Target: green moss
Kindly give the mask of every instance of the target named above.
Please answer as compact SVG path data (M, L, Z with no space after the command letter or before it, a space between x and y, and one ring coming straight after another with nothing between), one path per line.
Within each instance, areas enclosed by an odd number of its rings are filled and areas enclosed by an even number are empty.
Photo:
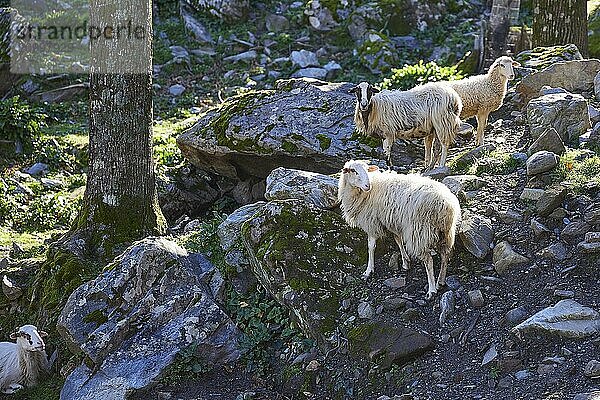
M519 161L512 156L512 154L498 149L491 152L483 157L476 159L474 163L467 169L467 173L479 176L483 174L498 175L508 174L514 172L519 165Z
M297 153L298 148L297 145L286 140L283 140L281 145L282 149L291 154L293 154Z
M320 147L321 151L325 151L331 146L332 138L324 134L317 134L316 137L320 144Z
M108 321L108 317L106 316L102 310L96 310L88 314L83 317L83 322L90 323L94 322L98 326L102 325L103 324Z
M260 153L270 153L270 150L258 146L255 139L248 138L243 140L234 138L227 134L232 119L237 116L248 115L257 105L260 100L273 93L272 91L252 91L232 97L215 110L216 116L210 121L206 127L198 131L199 134L206 137L211 129L213 131L219 145L243 152L246 151L252 151ZM235 133L239 133L241 128L236 125L231 130Z

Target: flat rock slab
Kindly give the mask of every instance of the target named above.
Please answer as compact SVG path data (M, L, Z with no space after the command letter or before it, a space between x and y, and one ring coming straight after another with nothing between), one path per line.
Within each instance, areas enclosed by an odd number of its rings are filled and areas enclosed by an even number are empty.
M591 122L589 116L587 102L584 97L578 94L563 93L545 95L534 99L529 102L527 106L527 117L532 137L537 140L541 136L551 129L555 129L563 143L573 142L591 128Z
M266 186L265 199L271 200L299 199L315 205L322 208L333 208L337 203L338 179L330 176L306 171L281 168L277 168L270 173L266 180Z
M585 92L594 90L594 79L600 68L600 60L592 59L576 60L555 63L544 69L524 77L520 83L516 86L516 91L524 97L525 104L530 100L538 96L543 86L559 87L571 92Z
M458 235L467 251L479 259L485 258L489 252L493 241L494 235L491 220L477 214L465 211L458 233Z
M409 361L422 354L433 347L433 341L430 336L419 332L410 328L401 326L397 327L384 323L370 322L359 325L351 330L348 334L349 340L349 350L352 357L359 358L369 359L376 362L383 368L387 368L394 364L399 364Z
M547 308L539 312L513 328L513 332L520 336L524 333L532 331L546 333L568 338L584 338L595 334L600 333L600 314L592 308L586 307L570 299L560 300L556 305Z
M215 292L220 291L213 284L218 273L210 262L201 255L190 254L173 242L163 238L149 238L134 244L105 269L99 277L79 287L69 298L59 318L58 330L74 352L84 352L86 360L68 376L61 391L61 400L124 400L131 391L151 385L174 360L179 351L193 344L197 346L196 357L209 365L220 365L237 359L240 354L237 343L241 334L236 326L214 301Z
M347 92L354 85L349 83L329 83L308 79L278 80L275 90L254 91L228 99L218 108L210 110L193 126L177 138L177 143L185 157L202 170L237 180L245 180L249 177L264 179L276 168L283 167L328 174L338 172L349 159L384 159L381 138L366 137L356 133L353 118L356 99ZM408 165L418 157L422 157L422 151L415 146L397 141L393 153L394 165Z

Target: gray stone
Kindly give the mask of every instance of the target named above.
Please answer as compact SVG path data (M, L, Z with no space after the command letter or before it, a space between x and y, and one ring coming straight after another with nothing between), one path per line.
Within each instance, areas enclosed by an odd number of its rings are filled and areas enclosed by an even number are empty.
M185 86L184 86L180 84L175 84L169 87L169 93L174 96L180 96L186 90Z
M548 85L552 87L559 87L571 92L590 92L594 90L594 83L595 77L600 69L600 60L592 59L587 60L575 60L571 61L554 63L547 68L524 77L519 84L517 84L516 91L522 95L525 105L531 99L537 96L543 86Z
M183 0L182 3L187 5L200 12L207 12L226 21L231 22L246 18L250 8L249 0Z
M473 191L481 188L487 184L485 180L475 175L451 175L453 176L448 176L443 179L442 182L444 184L450 189L452 193L456 195L462 191Z
M292 51L290 55L290 59L293 65L301 68L312 67L319 67L320 65L316 53L306 50L301 50L299 51Z
M439 321L440 325L443 325L449 316L454 313L456 301L454 293L452 290L447 290L449 291L444 292L440 298L440 312Z
M584 375L589 378L595 379L600 378L600 361L593 359L595 360L590 360L586 365L584 369Z
M37 93L32 96L34 99L49 103L60 103L74 98L87 92L89 88L89 83L80 83L66 86L46 91L47 92Z
M473 255L478 258L481 259L485 258L489 252L492 244L494 235L491 222L489 219L474 213L467 211L463 213L461 224L459 228L458 235L466 249Z
M180 14L182 18L187 32L197 41L203 43L215 43L207 28L201 23L196 18L192 9L182 1L180 4Z
M441 181L442 180L448 176L451 175L451 171L449 167L445 166L441 167L442 166L425 171L424 170L421 174L422 176L426 176L431 178L435 180Z
M214 301L213 294L208 288L211 277L219 273L208 260L199 254L189 254L175 243L164 238L148 238L132 245L95 279L79 287L69 298L59 318L57 328L71 350L84 353L86 361L76 368L67 378L61 392L61 400L125 399L130 392L154 384L156 380L173 361L178 353L192 344L197 345L195 357L208 365L221 365L236 361L240 354L237 343L241 335L236 326Z
M59 189L63 187L65 185L63 181L57 179L53 179L47 178L42 177L41 179L40 177L40 181L45 188L54 189Z
M520 380L524 380L529 378L530 376L531 378L531 373L527 370L520 370L515 373L515 379Z
M485 305L485 301L482 294L481 290L477 289L476 290L472 290L467 293L467 297L469 301L470 304L475 308L481 308Z
M302 200L322 208L333 208L337 203L338 179L325 175L305 171L282 168L277 168L271 172L267 178L265 197L268 200L274 200L297 199Z
M599 122L600 122L600 110L599 110L593 106L589 105L588 106L588 112L590 119L592 125L594 125Z
M276 90L252 92L229 99L218 108L209 110L196 124L178 137L177 142L184 156L200 169L234 180L243 180L252 177L262 181L277 167L301 169L328 174L337 173L348 159L385 158L381 147L369 147L371 142L355 134L353 119L355 100L347 91L354 85L292 79L278 81ZM422 151L412 144L396 143L393 156L395 165L408 165L421 155Z
M540 253L541 256L545 258L558 260L559 261L563 261L568 258L567 252L568 251L565 245L561 241L551 245L543 249Z
M580 220L576 221L573 221L566 225L562 231L560 235L561 239L567 242L572 243L581 241L584 235L588 232L591 227L587 222Z
M548 236L550 233L550 229L549 229L543 224L534 218L532 218L530 226L536 239L541 237L544 236Z
M580 242L577 247L581 251L585 253L600 253L600 232L587 232L584 241Z
M596 311L588 307L583 306L575 301L570 299L566 299L560 301L554 306L542 310L532 316L512 329L512 332L520 336L527 332L533 331L546 333L574 339L587 337L596 334L600 331L600 314Z
M373 317L374 313L373 307L367 302L361 302L358 306L357 310L359 318L362 319L370 319Z
M297 71L292 74L292 78L309 78L323 80L327 79L328 72L325 68L311 67L303 68Z
M540 135L528 149L528 154L531 155L539 151L546 150L554 153L558 155L562 155L566 150L563 142L561 138L556 130L552 128L546 131Z
M217 232L220 240L220 244L225 253L225 262L229 265L235 268L237 272L241 272L249 267L250 263L243 246L241 239L241 230L242 224L251 218L265 206L266 202L258 202L240 207L228 216L218 227Z
M526 164L527 170L527 175L531 176L544 173L549 171L556 167L558 161L558 157L553 152L545 151L539 151L535 153L529 157Z
M535 202L539 200L544 194L545 193L543 189L529 188L524 188L519 198L522 200Z
M587 208L585 209L584 214L584 220L588 223L592 225L596 225L600 224L600 202L597 202L592 204Z
M267 30L271 32L280 32L288 30L290 26L290 24L288 20L285 16L281 15L273 14L268 14L265 20Z
M514 267L525 264L529 262L528 258L519 254L513 250L511 245L508 242L504 241L497 244L493 252L493 262L496 272L500 274L504 273L508 271Z
M505 318L506 322L509 326L514 326L524 321L528 318L529 314L528 310L525 307L521 306L510 310L505 314Z
M234 55L223 58L223 61L228 62L249 61L256 59L258 56L257 52L254 50L250 50Z
M562 298L573 298L575 295L574 291L570 290L564 290L556 289L553 294L554 294L554 296Z
M567 189L560 185L555 185L545 190L544 196L539 199L536 203L536 213L541 216L545 217L549 215L557 208L561 206L565 198L567 193Z
M573 398L573 400L600 400L600 391L592 391L594 392L582 393L576 394Z
M573 141L592 127L589 117L587 106L587 101L580 94L559 94L547 95L531 100L527 106L527 116L532 137L537 140L543 134L554 127L564 144Z
M305 15L308 15L308 20L311 27L316 30L326 32L340 25L337 23L333 17L332 10L330 10L325 6L318 0L314 0L309 3L309 7L304 11Z
M470 165L477 159L481 158L486 154L496 149L496 145L492 143L486 143L466 152L459 155L453 162L458 166L463 165Z
M396 289L406 286L406 279L403 277L391 277L393 278L388 278L384 281L384 285L391 288Z
M174 59L180 59L187 60L189 63L189 52L184 47L180 46L170 46L169 48Z
M540 90L540 95L554 94L561 93L568 93L568 91L563 88L553 88L547 85L545 86L543 86Z
M26 170L27 173L32 176L37 176L37 175L45 173L49 168L48 164L37 162Z
M335 61L331 61L326 64L323 68L327 70L327 74L326 78L329 80L335 79L342 71L342 66L336 62Z

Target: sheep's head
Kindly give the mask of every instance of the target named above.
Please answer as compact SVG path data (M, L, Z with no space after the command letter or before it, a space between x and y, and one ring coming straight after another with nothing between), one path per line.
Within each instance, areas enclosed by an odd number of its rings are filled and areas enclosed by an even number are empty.
M510 57L506 56L502 56L495 60L495 61L490 68L490 71L496 71L502 76L509 80L515 79L514 67L520 66L521 65Z
M355 94L357 98L357 103L361 111L364 112L368 111L372 96L375 94L381 92L370 84L366 82L362 82L348 91L350 93Z
M369 165L364 161L359 161L351 160L346 162L342 170L342 174L346 182L353 187L357 188L365 192L369 192L371 189L371 184L368 172L373 172L379 169L378 167L373 165Z
M45 350L45 344L42 338L47 336L47 333L43 331L38 331L36 327L32 325L24 325L15 332L10 334L10 339L17 340L17 344L26 350L32 352Z

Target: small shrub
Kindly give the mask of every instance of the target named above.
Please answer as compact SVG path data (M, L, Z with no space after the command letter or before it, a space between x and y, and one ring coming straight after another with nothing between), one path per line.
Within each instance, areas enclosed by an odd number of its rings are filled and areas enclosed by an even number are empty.
M45 126L47 115L40 110L31 106L28 102L21 100L19 96L0 101L0 139L20 142L24 147L26 151L30 151L35 137L39 134L41 127Z
M438 66L435 62L424 63L422 59L419 63L412 65L406 65L400 69L391 69L391 75L380 83L381 89L394 89L407 90L419 85L430 82L448 80L457 80L463 78L462 74L458 72L455 66L447 67Z
M582 192L589 188L600 187L600 155L586 156L580 150L569 150L559 158L559 162L554 175L556 180L569 182L574 192Z

